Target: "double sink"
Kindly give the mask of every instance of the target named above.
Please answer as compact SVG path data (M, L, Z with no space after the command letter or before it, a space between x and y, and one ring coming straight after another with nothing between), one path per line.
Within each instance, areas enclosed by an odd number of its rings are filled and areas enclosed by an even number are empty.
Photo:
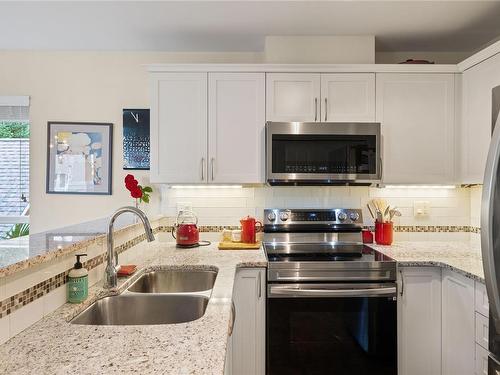
M217 274L215 270L181 269L164 269L146 272L120 295L106 297L98 300L72 320L71 324L94 325L142 325L183 323L199 319L204 315Z

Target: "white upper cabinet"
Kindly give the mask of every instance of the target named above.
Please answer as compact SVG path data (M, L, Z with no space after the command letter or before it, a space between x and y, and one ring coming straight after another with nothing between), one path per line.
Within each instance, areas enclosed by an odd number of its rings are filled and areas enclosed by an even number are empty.
M333 73L329 74L307 73L268 73L266 79L267 113L266 119L270 121L339 122L373 122L375 118L375 73Z
M492 129L492 89L500 84L500 55L496 55L465 71L462 78L462 121L460 145L461 147L461 183L468 184L472 184L483 183L483 177Z
M152 75L151 91L151 165L150 178L152 183L199 183L207 180L207 73L156 73Z
M209 182L218 183L264 183L264 165L265 102L265 73L209 73L208 99L209 103L209 126L209 167L208 174Z
M376 96L376 116L377 122L381 122L382 131L383 167L383 183L448 184L455 183L455 141L454 137L455 107L455 79L454 74L414 74L382 73L377 75Z
M307 122L311 122L320 121L320 74L314 73L268 73L266 76L267 121L286 122L292 121Z
M375 73L357 73L353 74L343 73L334 73L332 74L321 74L321 121L326 122L375 122Z

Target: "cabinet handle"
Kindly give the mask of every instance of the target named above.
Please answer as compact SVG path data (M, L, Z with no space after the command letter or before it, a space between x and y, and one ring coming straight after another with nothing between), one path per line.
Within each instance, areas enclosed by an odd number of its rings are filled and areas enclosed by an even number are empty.
M401 287L400 296L403 296L404 290L404 277L402 271L403 270L399 270L401 278Z
M327 121L328 109L327 103L327 99L325 96L325 122Z
M214 178L214 163L215 159L213 158L211 158L211 179L213 182Z
M231 308L231 323L229 329L229 336L233 336L232 335L234 328L236 313L234 301L232 301Z
M318 102L318 98L315 98L315 116L314 120L316 123L317 119L317 114L318 110L317 112Z
M203 182L205 178L204 176L205 162L205 158L202 158L201 161L201 179Z
M258 288L258 298L260 299L262 294L261 289L261 272L259 271L257 280Z

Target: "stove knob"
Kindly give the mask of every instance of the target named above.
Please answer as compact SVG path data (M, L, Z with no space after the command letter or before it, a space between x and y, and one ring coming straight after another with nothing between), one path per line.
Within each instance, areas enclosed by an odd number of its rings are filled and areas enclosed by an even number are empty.
M351 212L349 216L352 221L356 221L358 220L360 216L359 213L355 212Z
M269 221L274 222L276 219L276 214L274 212L270 212L269 214L268 212L267 218Z
M342 222L346 220L347 218L347 214L344 212L340 212L338 215L338 220Z
M289 217L289 214L286 212L281 212L280 215L280 220L283 221L287 221Z

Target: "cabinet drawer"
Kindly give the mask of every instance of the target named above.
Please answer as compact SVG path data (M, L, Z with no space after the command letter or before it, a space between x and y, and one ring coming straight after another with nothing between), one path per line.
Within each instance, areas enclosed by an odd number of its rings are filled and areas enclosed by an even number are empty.
M486 288L484 284L477 281L475 281L475 309L478 313L479 312L485 316L489 316L489 305L487 293Z
M488 326L489 322L488 318L477 312L475 314L475 342L483 347L483 348L488 349Z
M476 344L475 349L475 375L488 375L488 351L482 347L480 345Z

